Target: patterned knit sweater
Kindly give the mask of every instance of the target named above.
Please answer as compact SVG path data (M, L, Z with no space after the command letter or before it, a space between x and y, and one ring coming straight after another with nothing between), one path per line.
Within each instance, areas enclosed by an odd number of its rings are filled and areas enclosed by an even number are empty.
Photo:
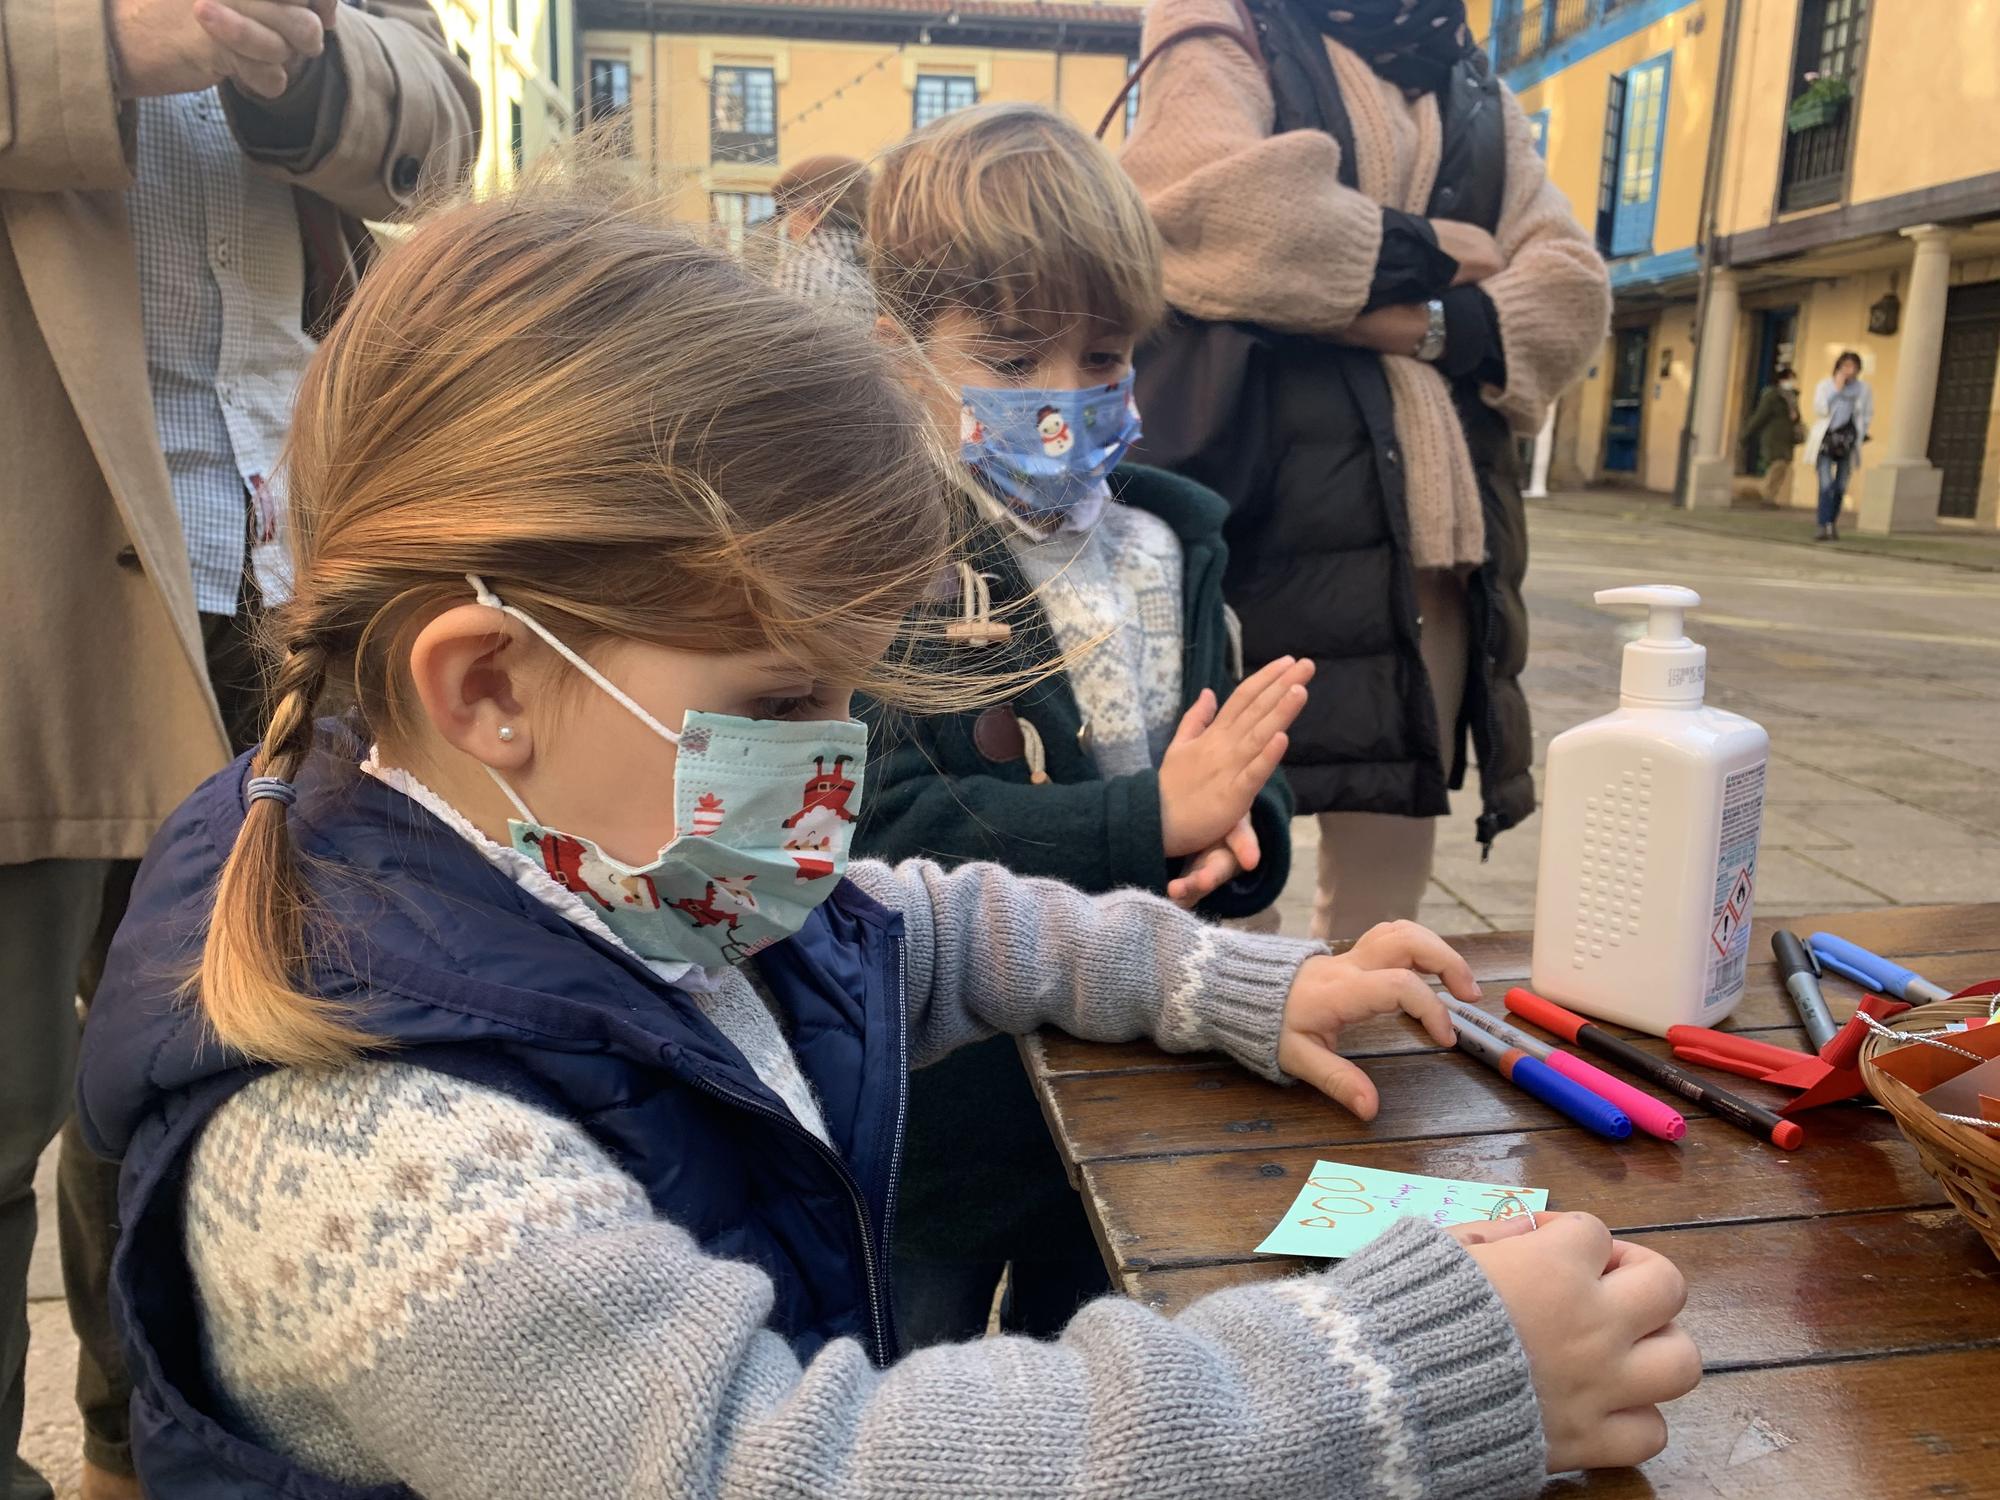
M400 1062L368 1061L331 1073L276 1071L240 1091L210 1120L189 1161L185 1245L201 1302L205 1361L233 1425L320 1472L354 1483L401 1481L432 1500L485 1500L498 1495L585 1497L1194 1497L1293 1495L1475 1499L1536 1494L1545 1454L1527 1363L1502 1304L1470 1258L1438 1230L1407 1222L1332 1273L1212 1294L1172 1320L1115 1297L1090 1305L1054 1343L998 1338L924 1351L881 1371L852 1340L835 1341L804 1366L766 1322L773 1289L757 1267L705 1255L580 1128L504 1096ZM1170 1048L1216 1047L1274 1078L1277 1022L1291 977L1311 946L1209 928L1155 898L1129 893L1094 898L976 864L950 873L916 862L851 868L859 885L906 916L912 1057L918 1064L988 1032L1054 1023L1091 1039L1152 1035Z
M1087 727L1092 758L1106 779L1157 768L1182 714L1182 555L1172 528L1148 512L1107 499L1095 524L1079 532L1065 528L1043 538L1015 521L1008 544L1026 580L1036 591L1062 652L1075 655L1067 675Z

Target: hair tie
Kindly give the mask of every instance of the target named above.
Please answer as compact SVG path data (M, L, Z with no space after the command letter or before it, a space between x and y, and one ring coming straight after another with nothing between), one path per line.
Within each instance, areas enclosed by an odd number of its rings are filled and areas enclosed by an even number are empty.
M259 800L268 799L276 801L287 807L294 805L297 799L297 790L292 782L279 777L267 776L250 777L245 784L246 806L253 805Z

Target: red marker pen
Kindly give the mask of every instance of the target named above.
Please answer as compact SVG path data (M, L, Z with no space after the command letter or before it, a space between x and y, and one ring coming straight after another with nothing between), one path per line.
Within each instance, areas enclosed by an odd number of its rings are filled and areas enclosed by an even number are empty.
M1795 1150L1804 1143L1803 1128L1768 1109L1715 1086L1665 1060L1652 1056L1601 1027L1527 990L1519 987L1508 990L1504 1000L1508 1010L1533 1024L1624 1067L1642 1077L1710 1110L1713 1114L1743 1130L1768 1139L1784 1150Z

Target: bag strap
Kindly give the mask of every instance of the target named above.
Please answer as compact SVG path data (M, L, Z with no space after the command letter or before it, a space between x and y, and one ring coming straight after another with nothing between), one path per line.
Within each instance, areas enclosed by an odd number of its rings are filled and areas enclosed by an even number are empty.
M1231 0L1237 19L1235 24L1220 22L1199 22L1183 28L1158 42L1143 55L1107 109L1095 132L1097 139L1102 140L1146 72L1162 54L1184 41L1206 36L1218 37L1238 45L1268 79L1269 65L1259 42L1256 24L1244 0Z

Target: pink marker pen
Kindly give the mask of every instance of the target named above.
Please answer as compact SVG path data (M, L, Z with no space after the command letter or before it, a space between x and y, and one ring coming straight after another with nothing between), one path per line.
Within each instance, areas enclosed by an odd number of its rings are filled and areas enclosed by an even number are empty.
M1626 1113L1636 1127L1655 1137L1675 1143L1686 1134L1685 1118L1664 1102L1595 1067L1586 1060L1545 1043L1489 1013L1449 995L1440 996L1458 1024L1474 1026L1512 1047L1534 1056L1555 1071L1610 1102Z

